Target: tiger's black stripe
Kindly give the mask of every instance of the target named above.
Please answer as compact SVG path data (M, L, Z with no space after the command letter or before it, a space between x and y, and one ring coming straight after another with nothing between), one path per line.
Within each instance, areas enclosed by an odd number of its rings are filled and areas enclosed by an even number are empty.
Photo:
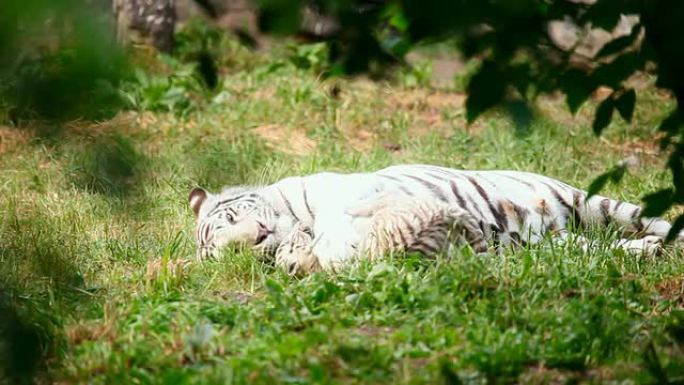
M536 186L531 183L528 182L517 178L513 176L505 174L501 174L501 176L507 178L516 182L527 186L534 190L536 189Z
M450 188L457 201L459 206L463 209L470 215L473 217L476 217L468 206L466 201L460 193L456 184L453 180L449 180L449 182ZM472 204L477 210L479 213L479 210L476 205ZM481 211L479 215L482 215Z
M451 190L455 197L458 202L459 206L467 210L467 204L465 200L458 190L457 186L453 180L449 180L449 183Z
M637 232L641 232L644 231L644 226L640 216L641 212L641 209L637 207L638 208L635 208L630 217L632 222L635 227Z
M619 209L619 207L624 203L621 201L617 201L616 205L614 206L612 211L615 213L617 213Z
M281 192L280 188L277 188L277 189L287 208L290 213L296 221L300 221L300 220L295 213L292 207L290 202L286 197L282 191Z
M303 198L305 206L313 222L314 220L315 222L315 216L310 206L308 199L306 187L304 182L302 179L302 186Z
M474 186L478 193L486 203L496 222L500 231L505 231L507 228L505 213L503 214L496 209L493 205L488 196L486 192L478 182L472 177L468 175L467 180Z
M609 210L610 212L610 202L611 201L606 198L604 198L600 203L600 212L603 218L604 225L608 225L610 221Z
M409 218L404 218L402 217L401 219L404 223L405 227L409 232L412 240L413 239L414 240L418 238L418 232L414 226L412 225L408 219Z
M527 218L528 214L529 214L529 210L509 200L509 204L511 205L520 224L522 226Z
M475 210L479 215L479 218L485 218L485 216L480 207L474 200L472 197L473 196L468 195L467 198L470 203Z
M578 226L580 222L580 218L578 212L578 208L574 207L566 201L558 191L550 186L547 186L556 200L566 209L568 213L568 217L572 216L573 225Z
M403 181L400 179L390 175L379 174L379 176L393 181L397 183L395 187L399 189L401 191L408 196L412 196L416 195L413 192L403 185Z
M433 183L416 176L406 174L402 174L406 177L414 180L420 183L432 192L437 198L443 202L450 202L446 196L442 191L440 187Z
M582 220L582 218L580 214L580 209L581 201L584 197L579 192L575 192L573 195L573 203L575 210L574 217L577 223L574 225L579 226L583 225Z

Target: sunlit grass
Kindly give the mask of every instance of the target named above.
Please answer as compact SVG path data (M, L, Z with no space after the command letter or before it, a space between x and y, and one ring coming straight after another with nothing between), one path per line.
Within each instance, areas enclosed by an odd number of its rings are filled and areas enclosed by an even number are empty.
M635 383L657 383L660 369L673 381L684 373L681 350L683 317L682 255L637 259L615 251L585 254L575 247L557 249L547 245L482 259L465 254L432 263L413 258L361 265L337 276L318 274L302 280L291 279L246 251L227 252L219 262L194 263L193 216L186 203L187 192L196 184L215 190L225 185L270 183L287 176L325 170L346 171L374 170L391 164L424 162L466 169L511 169L538 172L584 188L600 173L630 155L638 160L621 186L608 185L606 195L637 202L643 194L669 184L654 137L657 120L672 103L646 86L640 94L642 103L631 126L616 119L604 138L596 139L590 129L593 102L572 117L555 98L541 101L538 118L528 132L517 132L504 112L491 112L468 128L465 123L462 95L422 87L407 88L412 82L371 82L361 79L326 80L291 63L289 50L276 48L272 53L251 53L234 48L219 90L198 102L195 94L156 111L127 112L97 126L76 121L55 138L45 139L18 129L0 128L3 139L13 143L0 154L0 285L13 290L15 302L55 333L41 337L41 347L50 358L44 370L59 383L442 383L591 383L631 380ZM658 360L649 354L654 345Z

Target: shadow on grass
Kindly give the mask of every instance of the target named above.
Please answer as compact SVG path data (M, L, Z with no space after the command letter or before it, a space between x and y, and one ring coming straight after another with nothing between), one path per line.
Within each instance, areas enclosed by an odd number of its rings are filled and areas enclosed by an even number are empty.
M61 316L78 306L82 306L93 299L92 294L88 295L84 280L79 270L77 256L81 249L81 242L77 234L68 230L68 223L58 218L51 218L46 214L17 208L11 204L1 209L6 213L0 222L0 384L24 384L35 383L42 379L48 380L48 362L52 365L57 362L63 342Z
M195 142L189 150L192 167L191 172L191 178L199 185L212 190L217 190L228 185L237 185L258 182L249 178L255 174L255 170L259 170L264 168L275 161L277 156L274 152L267 148L263 143L253 136L244 134L234 138L214 141L207 143Z
M118 133L114 133L96 137L90 140L83 148L76 152L71 160L67 173L72 184L76 187L90 192L102 194L108 196L124 196L128 194L134 189L139 171L145 159L136 149L131 139Z

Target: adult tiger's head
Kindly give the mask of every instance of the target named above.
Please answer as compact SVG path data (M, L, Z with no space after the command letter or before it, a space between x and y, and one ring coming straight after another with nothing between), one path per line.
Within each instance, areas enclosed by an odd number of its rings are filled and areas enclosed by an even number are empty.
M191 191L188 198L190 206L197 217L197 223L196 238L198 246L197 259L203 259L209 257L216 257L222 248L229 245L243 245L250 246L257 251L265 254L274 253L279 243L276 234L276 226L278 222L278 214L268 202L257 193L257 189L246 187L234 187L223 190L220 194L212 194L201 188L196 188Z

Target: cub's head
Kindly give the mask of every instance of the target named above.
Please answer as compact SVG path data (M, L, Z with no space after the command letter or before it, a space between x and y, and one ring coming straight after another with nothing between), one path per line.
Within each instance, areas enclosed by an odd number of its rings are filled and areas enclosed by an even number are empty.
M256 188L242 187L229 188L218 194L212 194L201 188L196 188L191 191L188 197L189 205L197 217L197 223L196 238L198 246L197 259L203 259L208 257L215 258L223 247L231 245L243 245L250 246L259 252L268 254L274 252L278 244L275 235L277 220L277 214L270 204L259 195Z

